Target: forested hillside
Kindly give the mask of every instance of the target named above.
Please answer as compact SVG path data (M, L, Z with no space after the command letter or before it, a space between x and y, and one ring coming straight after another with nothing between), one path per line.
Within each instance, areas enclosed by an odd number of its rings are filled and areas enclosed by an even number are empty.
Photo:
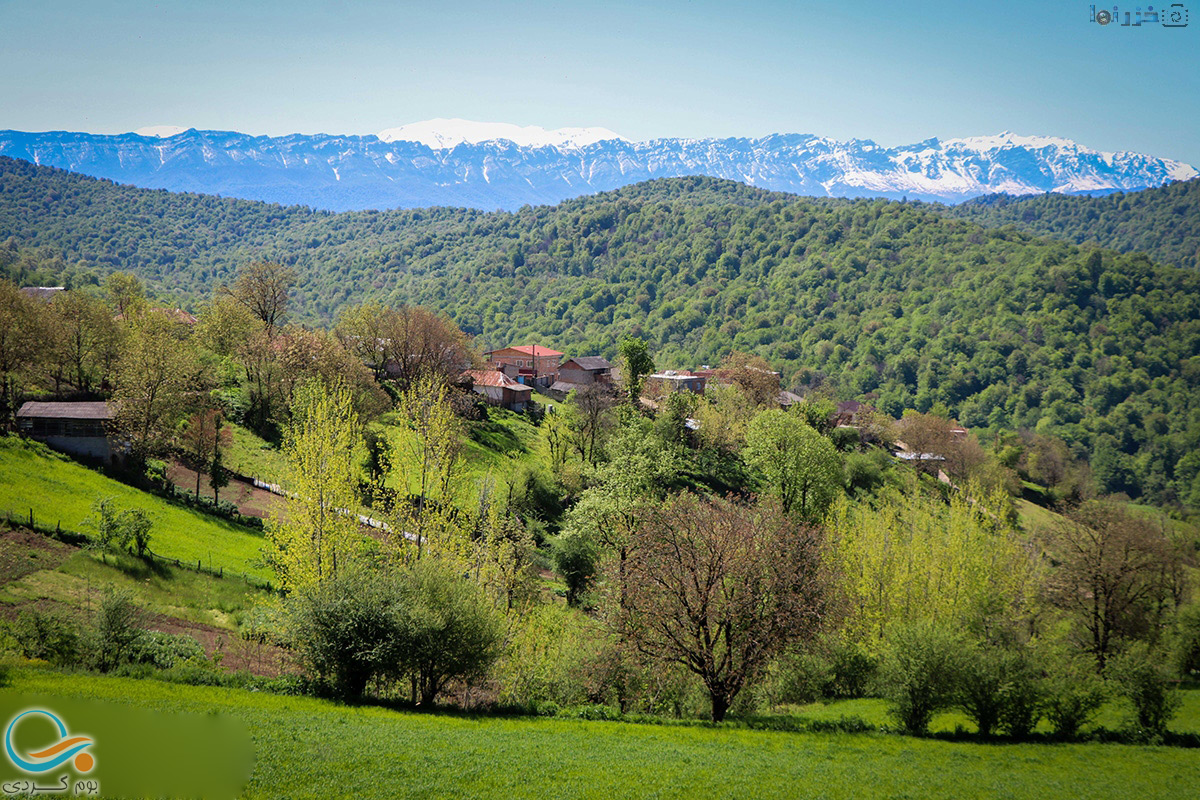
M839 398L867 396L888 414L943 405L969 427L1027 428L1058 434L1089 459L1101 487L1162 502L1200 503L1200 272L1155 264L1147 256L1086 248L949 218L935 207L875 200L817 200L755 190L736 183L706 178L665 179L554 206L501 214L449 209L335 214L218 198L134 189L0 158L0 239L13 236L24 246L48 247L65 261L132 270L186 305L199 305L241 265L258 258L294 265L301 278L294 299L301 321L328 322L344 304L364 299L421 304L446 312L482 346L531 340L569 352L613 355L621 335L646 337L660 367L714 364L733 348L763 354L798 389L823 387ZM1194 203L1194 183L1162 190ZM1139 208L1132 195L1097 202Z
M992 227L1013 225L1022 230L1075 243L1092 243L1123 252L1143 251L1156 262L1200 269L1200 178L1134 193L1118 193L1097 197L1046 194L1033 196L987 195L947 209L948 214Z

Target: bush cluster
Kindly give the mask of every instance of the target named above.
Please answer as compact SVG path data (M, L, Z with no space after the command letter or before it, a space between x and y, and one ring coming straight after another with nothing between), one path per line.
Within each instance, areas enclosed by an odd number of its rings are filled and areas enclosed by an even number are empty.
M975 723L981 736L990 736L998 732L1015 739L1027 738L1044 718L1054 738L1073 739L1094 719L1105 701L1114 696L1124 700L1130 712L1130 736L1135 739L1161 739L1180 702L1161 659L1141 644L1133 644L1109 663L1104 677L1097 671L1095 659L1062 646L973 643L960 633L932 623L898 627L889 639L879 674L879 687L902 731L912 735L925 735L934 713L957 707Z

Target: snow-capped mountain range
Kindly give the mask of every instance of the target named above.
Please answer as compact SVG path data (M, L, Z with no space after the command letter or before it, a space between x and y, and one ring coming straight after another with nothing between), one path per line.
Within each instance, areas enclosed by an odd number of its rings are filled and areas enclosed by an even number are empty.
M1012 134L927 141L888 148L867 140L838 141L808 134L776 134L760 138L628 140L605 128L546 128L440 119L405 125L365 136L316 134L273 137L157 126L123 134L0 131L0 154L142 187L205 193L336 210L371 209L441 205L514 209L526 204L548 204L653 178L703 174L804 195L857 197L872 196L957 202L986 193L1098 192L1136 190L1200 176L1194 166L1133 152L1100 152L1061 138Z

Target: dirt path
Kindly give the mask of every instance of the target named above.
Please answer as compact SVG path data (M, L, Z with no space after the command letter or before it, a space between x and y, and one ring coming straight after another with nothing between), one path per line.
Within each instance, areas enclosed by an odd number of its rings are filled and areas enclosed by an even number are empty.
M268 491L254 486L250 483L239 479L232 479L229 484L218 493L219 499L232 501L243 515L256 517L264 519L268 518L272 510L280 510L286 503L285 499ZM176 461L171 461L168 466L167 477L173 484L190 492L194 492L196 488L196 472ZM212 497L213 493L207 475L201 474L200 487L201 496Z

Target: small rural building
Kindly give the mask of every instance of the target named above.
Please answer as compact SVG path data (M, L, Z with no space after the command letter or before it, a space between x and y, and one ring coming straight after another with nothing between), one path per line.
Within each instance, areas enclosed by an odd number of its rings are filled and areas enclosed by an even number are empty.
M657 388L664 392L681 391L689 391L700 394L704 393L707 381L707 377L686 371L667 370L661 373L657 373L649 376L645 379L645 383L651 388Z
M612 383L612 365L603 357L589 356L573 358L562 364L558 369L558 380L565 383L580 385L585 385L595 383Z
M145 309L150 313L161 315L167 317L173 321L190 328L198 324L199 320L196 316L179 308L154 307L154 308ZM122 313L114 316L114 320L119 322L124 321L125 317Z
M526 345L503 348L485 353L491 370L500 370L510 377L525 385L546 387L552 385L558 378L559 363L564 353L536 345Z
M465 370L463 374L473 382L473 391L484 396L489 404L519 412L525 411L530 405L532 398L532 388L517 382L500 370Z
M43 442L54 449L76 456L99 460L107 463L112 460L112 452L107 427L113 417L107 402L31 402L24 403L17 413L17 425L19 433Z
M55 296L65 291L65 287L58 286L56 287L23 287L19 289L20 293L28 298L40 300L44 302L51 302Z

